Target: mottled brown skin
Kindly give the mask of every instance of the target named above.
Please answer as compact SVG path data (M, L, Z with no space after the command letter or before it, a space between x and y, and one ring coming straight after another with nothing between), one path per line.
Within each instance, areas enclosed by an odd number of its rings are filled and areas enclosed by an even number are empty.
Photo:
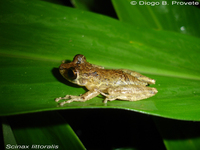
M67 95L64 98L60 97L55 99L56 103L57 102L62 99L70 99L70 100L60 103L60 105L64 105L66 103L70 103L74 101L84 102L95 97L100 94L104 95L106 97L103 103L107 103L107 101L112 101L118 99L122 100L135 101L147 98L152 96L156 94L157 92L156 88L147 87L148 84L155 84L155 80L142 75L136 72L130 70L122 69L116 70L104 69L104 67L99 66L91 64L87 62L85 56L79 54L74 57L72 62L68 63L64 63L60 65L59 70L62 76L72 83L82 86L85 86L89 91L84 94L79 96Z

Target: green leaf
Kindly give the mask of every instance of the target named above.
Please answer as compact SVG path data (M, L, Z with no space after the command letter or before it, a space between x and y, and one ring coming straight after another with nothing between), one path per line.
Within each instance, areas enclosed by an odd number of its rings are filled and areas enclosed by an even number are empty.
M116 18L117 18L116 13L111 2L112 1L104 0L71 0L71 2L74 6L74 7L79 9L93 12L102 14Z
M3 136L4 140L3 138L4 142L4 146L7 147L5 146L9 144L12 145L16 145L17 144L13 133L9 123L8 122L6 118L7 117L3 117L1 118L2 122L2 128Z
M162 137L167 150L172 150L176 149L189 150L187 149L194 150L198 150L200 146L200 136L199 138L200 132L200 122L182 121L167 119L160 118L158 117L154 117L154 120L160 133Z
M72 4L77 8L83 10L89 10L87 11L91 10L91 8L95 7L95 3L94 5L95 1L93 0L71 0Z
M26 145L31 149L71 149L82 150L86 149L84 147L78 138L69 125L58 113L54 112L46 112L48 113L33 114L23 115L8 117L8 119L12 128L12 131L17 142L17 145L11 144L13 143L8 143L6 146L10 149L12 149L8 147L14 146L12 147L19 145Z
M200 67L199 45L200 39L194 37L167 31L160 31L149 29L137 29L132 27L132 25L104 16L74 9L41 1L28 1L24 0L18 1L0 1L0 11L1 15L0 24L0 72L1 91L0 98L0 116L43 111L65 109L96 108L112 108L125 109L153 115L171 118L187 120L200 120L200 104L199 100L200 92L199 84L200 80L200 76L199 65ZM84 103L78 102L74 102L61 107L53 99L67 94L74 95L84 94L85 90L67 82L58 72L58 68L62 60L72 60L75 54L84 54L89 62L109 68L123 68L137 71L152 78L156 79L156 84L152 86L157 88L158 92L154 97L136 102L118 101L109 102L106 104L102 103L103 97L97 97Z
M173 31L181 33L195 36L200 37L200 30L199 25L200 27L200 21L199 17L200 9L197 7L199 2L195 2L195 1L189 3L185 1L179 1L181 0L174 1L168 0L164 1L160 0L154 1L153 0L145 1L135 0L137 1L127 0L112 0L115 9L119 19L124 22L127 22L132 24L134 28L138 27L139 28L153 28L159 30L164 30Z

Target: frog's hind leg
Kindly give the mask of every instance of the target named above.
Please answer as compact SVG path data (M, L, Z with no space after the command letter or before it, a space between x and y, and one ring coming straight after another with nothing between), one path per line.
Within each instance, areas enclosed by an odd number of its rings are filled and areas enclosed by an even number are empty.
M100 92L100 93L106 97L104 101L104 103L107 103L107 101L113 101L117 99L131 101L135 101L145 99L155 95L158 92L156 88L152 88L144 86L136 85L124 85L122 86L115 87L113 88L109 88L107 94Z
M126 69L119 69L122 71L135 77L141 81L143 81L149 84L155 84L155 80L145 76L137 72Z
M117 99L117 97L115 96L111 96L113 95L106 94L100 91L100 95L101 94L106 97L103 102L103 103L107 103L107 101L113 101Z

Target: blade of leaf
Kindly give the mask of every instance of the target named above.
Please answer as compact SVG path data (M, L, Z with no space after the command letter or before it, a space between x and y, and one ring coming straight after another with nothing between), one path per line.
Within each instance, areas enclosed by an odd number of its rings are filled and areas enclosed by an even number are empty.
M165 146L166 146L167 150L182 149L189 150L187 149L194 150L198 150L200 147L200 126L200 122L179 121L177 120L165 119L157 117L153 117L157 127L162 137L163 137Z
M3 136L4 142L4 146L7 147L8 150L9 145L17 145L17 143L15 139L14 135L10 126L8 122L6 117L2 117L1 120L2 118L2 126Z
M48 113L32 114L24 115L9 117L9 121L11 125L14 135L19 146L20 145L28 145L30 149L31 148L36 149L44 149L45 147L48 149L60 149L73 149L82 150L86 149L84 147L76 135L73 131L70 126L58 113L54 112L46 112ZM23 121L26 120L25 122Z
M0 87L1 91L0 98L0 115L7 115L48 110L83 108L115 108L126 109L149 114L166 117L187 120L200 120L199 99L199 86L200 73L199 69L200 63L198 52L200 48L198 38L188 36L181 34L163 31L158 31L147 29L140 30L132 28L132 26L104 16L69 8L40 1L36 4L32 1L22 1L18 2L12 1L1 1L0 9L2 16L0 27L0 54L1 58L0 67L1 72L0 77L1 83ZM60 64L61 60L67 59L72 60L73 56L79 53L85 55L89 62L111 68L125 68L137 71L157 80L157 84L155 86L159 91L157 95L146 100L136 102L116 101L105 104L102 103L103 97L98 97L84 103L77 102L69 104L64 107L59 107L54 100L56 97L63 96L67 94L76 95L82 94L86 91L81 88L74 87L62 78L57 69Z
M117 16L114 9L112 4L111 1L105 0L71 0L71 2L74 6L74 7L79 9L93 12L102 14L116 18L117 18Z
M94 5L95 1L93 0L83 0L85 1L81 0L83 1L75 0L71 0L71 2L74 6L75 7L82 10L88 10L88 11L92 9L90 8L95 6Z
M198 43L200 40L196 38L186 36L179 34L162 31L146 30L133 30L131 26L119 22L110 18L99 15L83 12L69 8L66 8L58 5L48 4L52 7L60 8L65 12L56 12L55 8L54 9L55 12L51 12L52 17L50 22L48 18L50 9L45 10L43 7L49 3L40 2L36 5L32 5L38 9L36 13L34 9L30 9L29 16L25 17L24 15L25 11L13 6L6 1L6 6L10 7L21 15L19 15L14 19L12 14L2 8L2 14L6 17L0 21L2 21L1 28L1 42L1 54L8 55L12 54L15 55L38 57L42 59L53 59L58 61L67 58L71 60L74 55L78 53L84 53L87 49L86 56L94 60L96 55L101 61L106 59L108 61L101 62L104 66L124 67L133 69L141 72L152 73L175 76L200 79L199 74L199 70L194 68L200 64L197 54L199 47ZM68 16L61 18L61 14L64 14L68 13ZM90 49L81 47L80 45L88 46ZM43 13L42 17L38 15L40 14L39 9ZM109 51L102 51L103 46ZM24 21L20 24L16 22L18 20ZM90 29L82 27L84 25L90 27ZM109 24L107 22L111 24L105 28L105 24ZM31 37L27 39L23 38L31 35ZM93 49L97 51L95 56ZM101 63L96 60L95 62L99 64ZM78 20L77 19L78 16L82 16ZM192 52L187 50L192 48ZM32 20L37 17L38 20ZM20 31L21 34L15 34ZM11 31L8 35L7 31ZM80 51L76 51L79 47ZM87 18L89 14L91 17ZM26 24L26 28L21 28L25 26ZM167 44L172 42L174 44ZM28 3L33 4L31 2L26 2ZM118 61L117 63L112 61ZM42 22L45 18L46 20ZM129 60L125 62L124 60Z
M137 1L127 0L112 0L115 9L119 19L124 22L128 22L132 24L134 28L137 27L142 28L146 27L149 28L153 28L159 30L164 30L175 31L181 33L195 36L200 37L200 28L199 30L200 22L199 17L200 9L198 9L197 5L193 2L195 4L185 5L181 5L185 3L188 4L188 2L182 1L177 0L177 1L166 0L166 1L159 0L157 1L149 0L151 1L143 1L135 0ZM179 3L181 2L182 4Z

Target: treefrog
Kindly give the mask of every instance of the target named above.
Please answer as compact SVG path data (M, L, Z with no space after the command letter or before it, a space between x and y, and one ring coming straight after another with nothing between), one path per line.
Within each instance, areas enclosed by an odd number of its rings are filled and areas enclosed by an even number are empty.
M74 57L73 62L67 63L64 62L60 65L59 70L62 76L69 81L80 86L85 86L89 91L79 96L69 95L64 96L66 97L60 97L55 99L56 103L57 102L63 99L70 99L59 104L62 105L76 101L77 102L84 102L93 98L101 94L105 96L104 103L107 103L107 101L113 101L117 99L122 100L131 101L135 101L145 99L155 95L158 92L156 88L147 87L148 84L155 84L155 80L147 77L137 72L125 69L105 69L101 66L94 65L86 61L86 56L79 54Z

